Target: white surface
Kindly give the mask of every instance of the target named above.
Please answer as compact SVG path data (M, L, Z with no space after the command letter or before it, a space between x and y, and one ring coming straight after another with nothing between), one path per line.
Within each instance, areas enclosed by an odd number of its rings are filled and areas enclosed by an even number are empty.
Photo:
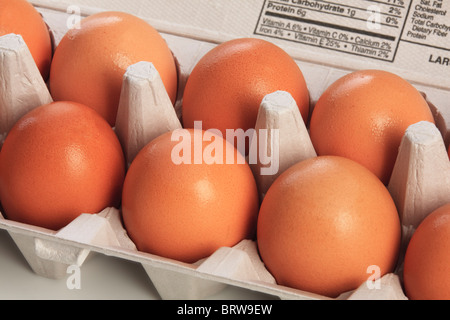
M91 253L80 269L81 289L69 289L66 283L72 274L68 273L67 277L60 280L48 279L37 275L32 271L6 230L0 230L0 300L82 300L106 300L110 299L125 300L160 300L159 295L140 264L113 257L106 256L96 253ZM221 292L208 298L222 300L234 299L239 300L255 299L260 300L272 299L272 297L259 293L239 288L228 287Z

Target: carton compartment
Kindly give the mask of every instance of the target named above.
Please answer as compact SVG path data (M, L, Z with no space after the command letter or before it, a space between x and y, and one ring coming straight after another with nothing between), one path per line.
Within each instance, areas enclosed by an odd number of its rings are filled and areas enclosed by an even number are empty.
M228 286L234 286L267 294L280 299L311 299L326 300L330 298L278 285L260 259L255 241L245 240L233 247L223 247L207 258L192 264L184 263L138 251L122 225L120 210L113 208L107 208L96 214L82 214L61 230L53 231L9 220L0 214L0 229L7 230L32 269L37 275L49 278L60 278L66 275L67 268L72 265L82 266L91 251L140 263L157 290L162 299L201 299L218 292ZM388 187L398 207L403 229L402 249L396 270L380 279L380 289L373 289L365 282L356 290L342 294L338 299L407 299L402 289L401 275L403 255L412 234L420 221L434 209L450 201L450 164L447 153L447 119L440 104L447 96L437 89L421 87L420 90L426 93L436 120L436 125L422 122L410 126L404 136L392 177ZM117 124L115 129L124 149L128 164L145 144L160 134L181 127L179 112L184 85L195 62L215 44L164 34L179 64L179 98L174 108L167 96L157 70L150 62L141 62L129 67L124 77ZM8 82L9 91L2 92L0 99L3 114L7 114L0 126L4 139L10 127L28 110L53 100L37 69L21 36L8 35L0 38L0 65L7 66L0 70L0 80ZM280 152L280 173L295 162L316 156L305 122L295 120L301 117L295 103L288 93L279 91L266 96L262 102L256 125L257 129L280 129L280 142L275 146ZM311 93L311 109L325 87L349 71L300 62ZM48 9L42 9L45 18L49 19L50 30L55 30L65 14ZM275 177L265 176L256 180L263 195ZM128 129L130 124L137 124L144 129L137 132ZM53 33L57 43L63 32ZM255 172L264 166L257 163L252 168ZM15 106L17 101L28 101L20 104L20 108ZM292 152L294 144L302 147ZM20 78L13 74L23 74Z

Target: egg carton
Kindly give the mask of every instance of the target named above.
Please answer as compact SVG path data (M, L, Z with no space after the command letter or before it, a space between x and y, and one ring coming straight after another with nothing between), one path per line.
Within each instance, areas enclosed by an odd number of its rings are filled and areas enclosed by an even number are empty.
M219 292L229 285L269 295L282 300L327 300L331 298L279 285L265 267L258 253L257 243L253 240L244 240L233 247L222 247L208 257L192 264L185 263L139 251L129 237L122 223L120 209L106 208L95 214L82 214L61 230L55 231L9 220L0 213L0 228L7 231L34 272L40 276L57 279L67 276L67 267L74 265L82 267L90 253L98 253L140 263L162 299L202 299ZM449 183L450 167L445 140L447 131L445 112L430 101L436 120L436 125L423 122L410 126L404 136L392 177L388 187L398 207L403 229L402 248L396 270L382 277L377 287L371 286L369 282L350 292L345 293L334 299L341 300L364 299L402 300L407 299L403 291L401 275L403 256L409 239L420 221L435 208L450 201ZM179 116L179 101L174 108L167 96L158 72L151 62L140 62L129 67L123 78L123 85L115 130L123 146L128 165L142 147L156 136L181 127ZM8 90L0 92L1 119L0 126L4 138L10 128L25 112L53 100L21 36L17 35L0 36L0 81L7 83ZM305 124L292 97L286 92L279 91L269 94L262 100L256 125L256 129L279 129L280 141L266 144L268 155L272 147L278 148L280 156L280 173L296 162L316 156ZM166 35L169 43L183 43L178 52L175 44L172 48L179 65L181 87L179 97L192 66L201 55L197 49L190 51L186 48L186 42L206 50L212 46L192 39L180 39ZM324 77L319 80L309 82L312 108L316 99L327 85L348 71L334 70L318 65L309 65L305 63L302 70L312 70L306 74L316 77L321 69ZM276 176L256 176L262 196ZM196 58L177 55L182 50L189 53L196 53ZM252 165L252 170L257 173L264 165L257 163ZM131 126L141 130L130 130Z

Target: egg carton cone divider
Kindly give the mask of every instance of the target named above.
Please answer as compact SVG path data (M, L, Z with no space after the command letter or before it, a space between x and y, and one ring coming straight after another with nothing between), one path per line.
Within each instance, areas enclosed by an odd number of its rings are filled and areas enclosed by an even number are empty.
M124 76L118 110L115 130L122 146L129 166L137 154L145 145L155 138L164 133L181 128L181 124L178 118L175 110L165 89L159 73L151 62L146 62L142 61L128 67Z
M397 269L399 274L402 274L404 256L410 240L414 232L423 220L433 211L443 205L450 202L450 162L442 133L434 123L422 121L408 127L402 140L397 158L388 187L399 212L402 229L402 241Z
M53 101L48 89L40 73L30 52L21 35L13 34L8 34L0 37L0 111L1 115L0 120L0 132L1 142L3 142L7 134L17 121L28 112L37 107Z
M296 103L290 93L283 91L277 91L265 96L261 103L258 114L255 126L255 135L250 144L251 155L259 154L256 160L248 159L259 189L260 198L263 199L267 191L278 176L291 166L300 161L317 156L316 152L311 141L307 128ZM266 156L271 159L271 163L267 163L262 159Z
M412 226L415 229L427 215L442 205L450 202L450 162L446 147L441 133L435 124L423 121L412 125L407 129L400 146L398 155L388 187L397 205L402 223L406 227Z

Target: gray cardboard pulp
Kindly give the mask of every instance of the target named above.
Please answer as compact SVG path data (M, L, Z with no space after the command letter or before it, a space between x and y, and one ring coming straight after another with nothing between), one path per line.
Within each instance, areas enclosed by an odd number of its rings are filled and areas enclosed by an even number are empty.
M100 11L113 10L128 12L146 20L162 33L178 62L180 70L180 91L175 109L179 113L184 85L192 69L202 56L219 43L238 37L257 37L272 41L287 51L298 63L304 74L310 91L312 107L325 89L338 78L353 70L374 68L387 70L399 74L410 81L427 96L436 119L436 128L425 128L421 123L411 129L410 134L406 134L400 150L402 163L397 163L396 180L390 183L390 188L405 208L426 189L430 189L434 182L424 180L421 190L411 190L411 169L428 153L423 150L439 150L439 161L443 163L443 148L449 146L450 104L450 80L448 76L450 42L449 3L442 0L428 1L412 0L378 1L351 0L336 2L309 0L215 0L136 0L132 1L82 0L31 0L47 22L57 45L67 30L83 17ZM8 220L0 216L0 229L7 230L34 271L39 275L51 278L64 276L69 265L82 265L91 252L113 256L141 263L162 299L202 299L230 285L268 294L279 299L330 299L318 295L278 285L260 260L255 242L246 240L231 248L221 248L209 257L194 264L187 264L138 251L127 235L121 223L119 209L106 208L96 215L83 214L60 231L52 231ZM406 299L401 286L401 262L396 272L382 277L380 287L373 288L370 283L363 283L359 289L341 295L338 299ZM404 248L415 227L406 224L404 231ZM399 214L410 217L411 212L406 210ZM427 157L428 164L438 160ZM424 130L432 133L420 135ZM450 170L446 162L444 170ZM444 197L440 201L450 201Z

